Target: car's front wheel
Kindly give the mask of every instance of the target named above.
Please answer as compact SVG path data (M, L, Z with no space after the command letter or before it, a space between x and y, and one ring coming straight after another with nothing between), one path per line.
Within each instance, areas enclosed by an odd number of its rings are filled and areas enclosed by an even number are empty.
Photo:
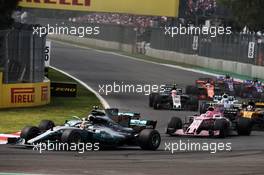
M157 110L161 108L161 96L160 95L156 95L154 96L153 105L154 109Z
M252 128L252 124L251 119L245 118L243 117L239 117L237 123L237 131L238 135L249 136L251 133Z
M228 136L228 131L229 133L228 129L228 125L229 125L227 121L222 119L219 119L215 121L214 126L214 130L218 130L219 131L219 135L216 137L220 138L224 138Z
M168 123L166 131L166 134L172 135L177 131L175 130L182 129L182 120L180 118L176 117L172 117Z
M53 121L49 120L42 120L39 125L39 129L42 131L46 131L53 128L54 126L55 128L55 125Z
M32 139L38 136L40 133L41 132L39 128L34 126L30 126L23 128L21 132L20 137L21 138L25 139L25 143L31 139Z
M159 146L161 141L161 137L158 131L151 129L145 129L141 131L139 135L138 142L139 142L139 146L144 150L157 150Z
M72 130L67 130L63 131L61 138L61 140L63 143L67 143L69 144L73 143L78 144L82 142L82 138L80 132L78 130L74 130L74 129Z
M159 94L157 93L151 93L149 96L149 107L153 107L154 103L155 96Z

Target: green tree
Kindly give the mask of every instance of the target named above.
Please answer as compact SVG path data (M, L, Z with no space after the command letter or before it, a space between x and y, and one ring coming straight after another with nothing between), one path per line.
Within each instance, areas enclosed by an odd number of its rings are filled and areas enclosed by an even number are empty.
M250 30L255 31L264 31L264 0L218 0L218 1L231 10L233 17L234 22L239 26L242 28L246 25Z
M14 20L12 19L12 15L13 11L17 8L19 0L0 0L0 29L4 29L11 28L9 27L13 24Z

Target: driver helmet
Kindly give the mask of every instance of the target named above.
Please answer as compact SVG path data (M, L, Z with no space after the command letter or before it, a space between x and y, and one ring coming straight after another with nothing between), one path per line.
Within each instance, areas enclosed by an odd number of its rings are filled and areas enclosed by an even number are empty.
M225 78L228 79L230 79L231 78L229 74L226 74Z
M90 114L89 116L88 114L87 121L93 122L93 121L95 117L94 116Z
M204 85L207 87L210 87L211 86L210 82L208 82Z
M174 88L171 92L172 95L175 96L177 95L177 90L174 90Z
M229 96L228 99L230 101L234 101L235 99L235 97L231 96Z
M215 109L211 103L210 106L206 109L209 111L214 111Z
M246 109L248 110L246 111L252 111L253 110L253 106L252 105L248 105Z
M254 109L255 105L255 102L251 100L248 102L248 105L252 106Z
M228 99L228 95L227 94L223 94L222 98L224 99Z

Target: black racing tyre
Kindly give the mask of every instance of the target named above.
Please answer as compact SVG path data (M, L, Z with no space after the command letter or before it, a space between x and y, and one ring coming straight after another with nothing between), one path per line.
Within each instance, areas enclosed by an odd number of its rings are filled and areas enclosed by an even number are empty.
M249 136L251 134L252 128L252 123L251 119L246 118L242 117L239 117L237 121L237 131L238 135L247 136Z
M209 106L209 104L205 102L202 102L200 105L199 110L200 114L202 114L206 113Z
M153 107L154 105L154 100L156 95L158 95L158 93L151 93L149 96L149 107Z
M182 129L182 120L180 118L176 117L172 117L168 123L166 131L166 134L172 135L173 134L176 132L176 130L181 129Z
M161 141L161 137L158 131L151 129L145 129L141 131L138 138L138 142L140 147L144 150L157 150L159 146Z
M21 132L20 137L21 138L25 139L25 143L27 143L27 141L38 136L40 133L41 132L39 128L34 126L30 126L23 128Z
M220 138L224 138L228 136L228 122L226 120L222 119L219 119L215 120L214 126L214 130L219 130L220 133L219 134L217 137Z
M159 95L155 95L154 98L153 104L153 108L157 110L158 109L160 109L162 101L161 100L161 96Z
M62 134L61 138L61 142L70 144L73 143L78 144L82 142L82 138L80 132L78 130L74 130L74 129L72 130L65 130Z
M199 89L198 88L194 86L189 85L187 86L186 87L185 93L191 95L199 95Z
M39 125L39 129L42 131L46 131L53 128L54 126L55 128L55 125L53 121L49 120L42 120Z

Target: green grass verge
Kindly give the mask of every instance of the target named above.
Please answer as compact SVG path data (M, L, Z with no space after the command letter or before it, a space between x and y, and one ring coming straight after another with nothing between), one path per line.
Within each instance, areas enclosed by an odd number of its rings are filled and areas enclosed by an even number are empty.
M94 94L89 91L79 84L78 83L77 97L66 97L68 98L60 97L52 97L49 105L37 107L28 108L24 108L6 109L0 110L0 133L10 133L15 132L20 130L27 125L38 125L40 121L44 119L48 119L52 120L57 124L63 124L65 120L69 119L73 116L78 116L82 117L87 115L94 105L101 106L100 102ZM54 70L50 69L49 74L49 79L53 81L74 82L74 80Z

